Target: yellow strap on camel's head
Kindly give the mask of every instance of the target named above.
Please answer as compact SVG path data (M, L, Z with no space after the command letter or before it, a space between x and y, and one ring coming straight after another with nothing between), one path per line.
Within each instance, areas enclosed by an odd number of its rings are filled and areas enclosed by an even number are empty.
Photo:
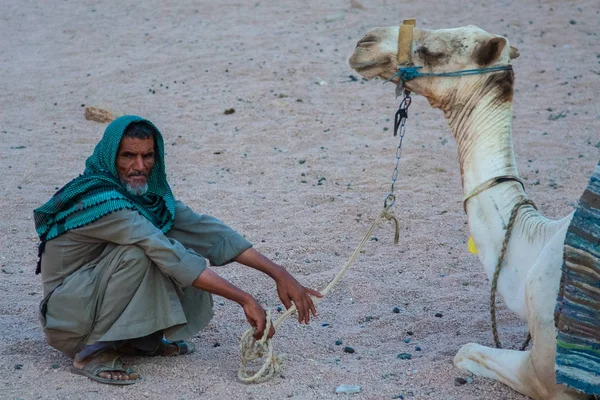
M468 241L468 251L473 254L478 254L478 252L475 244L473 240L472 236L469 236Z
M410 63L411 59L411 55L413 36L413 31L416 24L416 19L408 19L403 21L403 22L400 26L398 38L398 47L397 60L399 65Z

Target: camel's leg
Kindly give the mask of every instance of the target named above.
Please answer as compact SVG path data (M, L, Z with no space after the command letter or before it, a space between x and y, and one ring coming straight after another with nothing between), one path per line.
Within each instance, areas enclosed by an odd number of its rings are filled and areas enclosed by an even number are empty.
M456 367L464 371L468 371L476 375L493 379L501 382L519 392L535 399L547 398L544 388L540 383L534 373L531 362L531 352L491 348L472 343L463 346L454 358L454 363Z

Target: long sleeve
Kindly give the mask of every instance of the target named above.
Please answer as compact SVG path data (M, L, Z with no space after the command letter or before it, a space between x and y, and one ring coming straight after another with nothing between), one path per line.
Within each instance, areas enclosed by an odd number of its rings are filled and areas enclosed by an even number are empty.
M176 206L174 227L167 234L167 236L176 240L209 260L212 265L220 266L229 263L238 255L252 246L252 244L235 231L216 218L203 214L198 214L181 202L177 201Z
M92 243L97 242L108 242L120 245L134 245L139 246L164 274L172 278L182 287L190 286L206 267L206 262L204 258L193 250L186 247L175 239L168 237L145 218L135 211L127 210L121 210L107 215L88 225L70 231L72 239L79 241Z

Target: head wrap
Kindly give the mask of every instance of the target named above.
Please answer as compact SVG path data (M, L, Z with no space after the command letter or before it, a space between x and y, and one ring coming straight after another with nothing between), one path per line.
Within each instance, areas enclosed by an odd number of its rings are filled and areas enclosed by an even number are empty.
M89 224L114 211L128 209L137 211L154 225L166 233L173 225L175 213L175 200L166 179L164 159L164 145L161 133L151 122L134 115L126 115L116 119L108 125L101 140L95 148L93 153L86 161L86 167L84 173L61 188L46 204L34 210L34 219L37 233L41 241L39 252L40 259L46 242L70 230ZM128 192L119 179L115 163L120 143L127 126L132 122L146 122L155 129L155 163L148 179L148 192L141 196L132 195ZM40 260L36 273L40 272Z

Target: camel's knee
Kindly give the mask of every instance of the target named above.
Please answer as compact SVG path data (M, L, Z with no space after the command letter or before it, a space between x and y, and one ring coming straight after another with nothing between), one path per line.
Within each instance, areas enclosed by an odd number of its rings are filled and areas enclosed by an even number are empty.
M479 358L477 355L479 348L484 347L474 343L469 343L462 346L459 350L455 356L453 361L455 366L460 369L464 371L470 371L471 369L469 368L473 363L477 364L477 359Z

